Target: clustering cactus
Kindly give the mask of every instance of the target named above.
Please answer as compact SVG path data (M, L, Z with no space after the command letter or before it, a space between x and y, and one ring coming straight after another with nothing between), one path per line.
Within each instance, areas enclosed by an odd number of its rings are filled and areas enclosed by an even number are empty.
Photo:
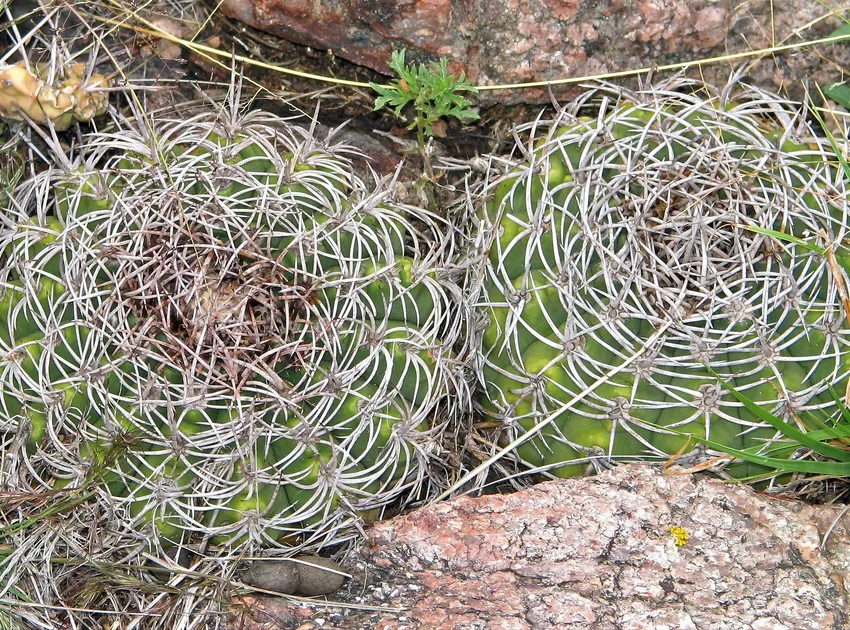
M524 126L517 135L527 140L486 185L473 218L475 243L466 293L455 283L459 257L449 220L398 202L391 181L371 189L353 172L350 149L269 114L227 112L174 121L116 121L118 131L87 135L77 153L22 181L0 202L0 486L35 496L67 497L76 526L57 529L48 519L35 525L47 563L21 590L44 602L79 577L71 563L53 563L54 554L110 560L125 552L133 564L149 549L178 559L186 544L229 578L221 556L258 547L313 548L347 539L356 524L446 484L459 455L443 443L469 409L465 377L468 354L477 355L478 406L489 418L477 426L496 430L476 441L496 446L527 436L514 455L529 467L566 477L620 459L666 458L687 448L689 433L732 447L770 446L781 435L754 416L719 382L718 375L771 412L806 429L804 411L833 408L832 388L845 396L850 369L845 320L849 316L847 176L828 139L815 133L803 115L776 96L734 84L719 92L682 81L632 93L606 86L585 95L550 122ZM0 584L33 554L20 543L0 566ZM760 473L759 468L741 463L728 469L735 477ZM137 588L130 597L152 610L160 605ZM176 608L160 622L197 623ZM467 317L470 294L483 324ZM476 333L481 353L470 353L469 333Z
M475 275L479 309L486 317L479 371L483 387L478 401L505 443L531 430L538 432L517 449L523 463L560 476L579 474L610 459L666 458L685 448L690 433L735 448L770 445L780 434L746 410L716 377L721 377L751 399L788 422L803 425L804 411L834 406L831 385L843 396L850 367L846 325L848 208L847 176L828 139L811 128L804 114L775 96L734 83L720 92L682 81L633 92L603 86L570 105L551 123L538 122L519 131L529 141L488 185L477 218L477 239L485 261ZM735 477L759 473L758 468L740 464L729 469Z
M444 481L450 466L440 443L446 427L467 404L465 383L450 350L461 333L458 289L445 267L453 254L452 232L439 218L396 202L388 186L371 191L353 171L345 146L316 140L309 132L268 114L255 112L242 116L199 117L90 136L76 160L33 177L16 188L13 207L3 215L0 245L4 256L0 327L0 430L15 437L4 467L30 471L34 490L70 488L93 482L105 512L116 517L109 527L164 546L194 541L229 546L245 543L306 546L346 539L358 517L370 520L394 502L421 496Z

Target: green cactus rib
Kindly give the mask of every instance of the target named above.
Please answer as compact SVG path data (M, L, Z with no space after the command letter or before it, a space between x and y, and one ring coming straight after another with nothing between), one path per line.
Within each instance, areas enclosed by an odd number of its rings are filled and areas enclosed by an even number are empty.
M320 545L347 539L357 519L376 519L389 505L425 494L440 484L442 432L462 411L469 397L451 351L462 330L456 301L461 291L447 271L453 252L451 230L435 215L396 203L388 187L370 188L352 172L348 149L329 140L320 146L308 132L256 111L228 124L209 116L88 137L87 148L70 169L55 169L22 182L15 192L17 206L0 234L6 272L0 304L0 430L17 435L27 468L39 471L39 483L55 489L77 485L97 470L105 511L120 517L115 529L141 544L171 545L205 537L214 545Z
M517 455L526 465L567 477L612 460L666 458L682 450L691 434L737 449L770 444L783 436L757 418L719 384L711 370L761 406L798 425L800 411L833 407L829 386L844 392L850 367L845 316L840 289L848 271L829 264L828 248L839 262L847 257L848 192L843 170L828 141L809 128L802 113L778 97L736 84L719 91L683 82L629 94L604 85L568 107L550 124L538 122L519 131L530 138L527 148L488 183L478 214L477 243L485 263L476 283L478 309L487 315L479 374L483 387L478 402L506 442L531 429L637 353L641 357L598 387L520 446ZM764 469L741 463L728 468L735 477L751 476ZM662 325L669 326L652 346L645 343ZM796 237L800 240L772 238L770 230ZM597 116L581 116L595 106Z

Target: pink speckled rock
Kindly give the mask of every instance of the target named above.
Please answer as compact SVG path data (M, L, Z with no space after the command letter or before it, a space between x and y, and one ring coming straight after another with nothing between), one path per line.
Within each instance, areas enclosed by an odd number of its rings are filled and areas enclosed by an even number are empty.
M842 22L837 16L830 16L823 4L810 0L565 0L407 0L399 2L384 0L223 0L222 11L253 26L309 46L332 50L340 57L387 73L392 49L408 48L413 59L448 57L455 68L463 68L476 84L488 85L558 79L655 66L763 48L775 44L826 36ZM793 95L802 95L801 81L828 82L837 79L836 67L847 67L850 56L847 46L836 46L766 57L751 68L754 83L771 90L790 88ZM481 93L482 102L534 102L548 99L548 91L539 89ZM714 84L724 84L733 65L719 63L692 70ZM796 29L808 24L814 24L797 33Z
M356 577L330 599L369 608L348 608L251 597L233 604L234 629L295 628L409 630L575 629L612 630L641 629L837 629L850 627L849 595L844 578L850 568L850 516L838 524L822 551L821 538L840 513L840 508L804 505L767 497L744 487L726 485L707 476L665 475L650 467L623 466L596 477L544 483L517 494L464 498L437 504L372 527L365 546L343 564ZM690 538L678 547L670 526L681 527Z

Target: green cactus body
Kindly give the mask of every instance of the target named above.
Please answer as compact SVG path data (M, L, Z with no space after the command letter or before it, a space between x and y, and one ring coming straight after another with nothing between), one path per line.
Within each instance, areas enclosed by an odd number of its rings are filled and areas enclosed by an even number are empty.
M15 193L25 211L0 236L6 271L0 303L0 431L22 435L31 465L52 472L54 489L98 481L98 496L132 537L166 546L204 537L214 545L319 545L347 539L357 518L367 519L408 498L425 496L437 478L431 468L439 463L440 435L468 403L465 383L453 365L452 348L462 331L456 301L462 292L444 272L454 252L443 221L425 211L398 206L387 189L371 189L354 174L344 146L318 147L309 134L269 115L254 112L230 129L208 116L154 126L147 137L130 130L112 135L93 135L78 162L64 171L48 171L20 184Z
M800 412L834 406L828 387L844 392L850 367L843 307L826 257L798 244L748 230L749 226L782 232L834 250L839 261L846 257L845 177L827 141L819 137L777 97L755 92L710 98L661 90L622 96L593 119L575 115L601 92L591 94L569 108L549 127L537 123L533 131L542 135L532 153L491 181L478 215L478 242L486 262L477 302L488 318L481 333L482 347L480 408L500 425L503 443L551 418L551 423L517 449L525 464L563 476L578 474L606 459L668 458L686 446L689 433L736 448L769 445L781 435L752 416L718 382L711 370L766 408L793 423ZM742 465L730 469L739 477L760 473L758 466Z

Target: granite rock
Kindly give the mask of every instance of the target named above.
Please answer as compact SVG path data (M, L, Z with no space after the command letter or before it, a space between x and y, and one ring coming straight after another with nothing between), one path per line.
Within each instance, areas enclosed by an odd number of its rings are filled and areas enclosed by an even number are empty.
M475 84L489 85L559 79L672 64L827 36L843 22L822 3L803 0L405 0L224 0L220 10L229 16L297 43L332 51L338 57L388 73L392 49L407 48L409 59L427 60L447 56L453 69L464 69ZM766 55L750 64L752 82L771 90L787 89L796 99L803 95L803 81L828 82L838 78L838 67L848 67L848 46L825 46L815 50L798 50L776 55ZM547 89L482 92L481 103L540 102L550 98ZM692 73L722 85L741 59L692 68ZM555 90L559 96L572 96L578 87Z
M843 516L840 506L813 506L766 496L746 487L726 484L707 475L667 474L648 466L622 466L595 477L543 483L514 494L465 497L433 505L371 527L363 547L353 553L341 565L355 577L332 597L337 605L248 597L233 603L233 627L245 629L295 628L404 630L543 629L739 629L846 628L850 625L848 584L844 577L850 569L850 516Z

